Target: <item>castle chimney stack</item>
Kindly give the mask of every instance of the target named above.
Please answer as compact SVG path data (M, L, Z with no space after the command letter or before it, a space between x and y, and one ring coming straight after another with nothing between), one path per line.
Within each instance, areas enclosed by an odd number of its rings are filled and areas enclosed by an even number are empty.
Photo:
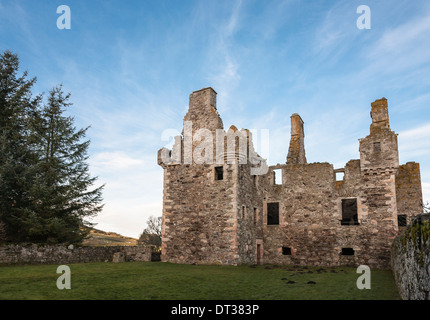
M194 92L190 94L189 101L189 108L187 113L184 118L184 125L186 120L192 123L192 127L193 135L197 130L202 129L208 129L214 133L216 129L223 129L223 124L221 119L218 113L216 105L216 96L217 94L213 88L209 87Z
M372 119L372 123L370 127L370 131L372 134L375 130L377 131L383 129L390 129L389 122L388 105L387 100L386 98L382 98L377 100L376 100L372 103L371 104L371 112L370 114Z
M288 155L287 158L287 164L305 164L307 163L305 155L304 140L304 123L300 116L296 113L291 116L291 137Z

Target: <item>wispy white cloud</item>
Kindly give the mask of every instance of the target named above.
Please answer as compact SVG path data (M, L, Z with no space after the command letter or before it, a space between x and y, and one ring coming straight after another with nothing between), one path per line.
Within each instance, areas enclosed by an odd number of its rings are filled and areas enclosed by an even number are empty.
M145 165L142 159L138 159L130 157L122 151L117 151L115 152L104 152L98 153L93 155L91 159L91 164L93 168L97 168L104 171L107 170L113 171L124 170L131 170L136 167Z
M233 42L235 33L239 27L240 18L240 14L242 6L242 0L237 0L232 7L231 12L227 21L219 26L214 42L211 49L211 60L214 64L211 72L207 79L210 84L211 82L218 92L219 111L222 112L232 106L230 99L231 94L237 86L240 80L239 66L238 57L235 56Z
M408 53L420 51L423 47L428 49L429 43L421 40L429 36L430 36L430 12L424 12L422 15L404 23L395 28L387 30L380 38L374 47L368 51L368 58L380 58L392 54ZM420 56L426 60L430 59L426 52L421 52ZM418 61L410 61L416 63Z
M400 157L403 157L407 155L408 159L412 159L416 157L419 157L430 154L429 142L430 140L430 123L428 123L415 128L400 132L398 137L399 145L399 149Z
M227 24L226 25L223 29L222 34L223 32L223 37L229 37L233 35L236 30L238 26L239 15L243 0L237 0L234 4L230 17Z
M355 39L358 35L355 28L355 17L350 14L355 9L354 5L349 2L337 2L322 15L320 23L316 25L315 34L314 33L310 54L312 54L312 65L315 66L322 63L331 65L336 63L351 47L351 44L354 43Z
M258 40L263 43L274 38L283 28L289 21L294 20L294 14L295 10L290 7L296 1L288 0L282 0L280 1L274 1L269 3L265 3L264 7L262 9L257 15L253 16L252 25L247 26L252 30L253 33L258 34ZM287 43L287 38L283 40Z
M39 45L34 35L34 29L31 24L31 14L18 2L13 1L6 4L2 4L0 8L0 15L3 21L2 24L6 23L10 33L13 28L15 30L14 34L24 43L35 53L37 52L40 53L39 49ZM14 49L12 48L6 48L9 49Z
M415 68L424 68L429 69L430 55L430 42L423 39L430 39L430 9L425 9L421 14L410 19L394 28L386 30L379 38L375 39L373 45L363 49L363 54L367 62L367 67L363 71L363 77L370 75L368 74L387 75L400 74L405 81L416 79L418 73L423 71ZM421 78L422 81L428 81L428 79ZM388 77L387 81L391 80Z
M418 127L399 132L398 138L400 163L402 164L411 161L419 162L420 164L423 197L424 202L429 201L430 203L430 170L427 159L430 157L430 150L429 146L430 136L430 123L426 123Z
M333 8L327 12L325 17L323 21L320 26L316 30L314 48L316 54L323 54L327 56L334 52L341 44L341 40L346 37L346 31L342 28L339 27L339 20L335 16L336 14Z
M428 109L430 105L430 93L424 93L413 97L412 99L407 99L397 104L392 107L392 110L394 110L398 113L408 113L420 111Z

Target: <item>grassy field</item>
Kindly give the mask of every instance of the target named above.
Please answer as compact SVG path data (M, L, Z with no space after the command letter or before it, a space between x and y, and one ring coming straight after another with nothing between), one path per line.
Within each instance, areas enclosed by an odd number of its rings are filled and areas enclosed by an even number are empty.
M101 300L106 299L121 300L126 299L177 300L205 300L209 299L224 300L289 300L293 299L310 300L355 300L359 299L372 300L390 300L399 299L391 271L387 270L371 270L371 289L357 290L356 283L358 276L355 268L340 267L336 268L309 267L237 266L181 265L159 262L129 262L119 264L107 263L70 264L71 274L71 290L60 290L56 287L57 278L61 275L56 273L57 265L15 266L0 266L0 299L94 299Z

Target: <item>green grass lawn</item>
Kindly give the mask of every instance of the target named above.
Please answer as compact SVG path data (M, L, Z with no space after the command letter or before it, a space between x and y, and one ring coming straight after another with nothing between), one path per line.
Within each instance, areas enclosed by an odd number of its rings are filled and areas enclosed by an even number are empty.
M300 299L305 300L319 299L340 300L372 299L387 300L400 299L390 270L371 270L371 289L357 290L356 283L358 276L355 268L342 267L330 268L318 267L234 266L181 265L159 262L128 262L119 264L104 263L70 264L71 274L71 290L59 290L56 285L57 279L60 275L56 273L57 265L9 266L0 266L0 299L99 299L106 299L197 300L215 299L220 300L263 300L267 299L280 300ZM309 280L316 284L308 284Z

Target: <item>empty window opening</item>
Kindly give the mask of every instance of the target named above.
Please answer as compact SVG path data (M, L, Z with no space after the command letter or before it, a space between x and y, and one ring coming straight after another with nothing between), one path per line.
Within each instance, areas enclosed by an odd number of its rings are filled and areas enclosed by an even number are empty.
M223 167L221 166L219 167L215 167L215 180L223 180Z
M336 172L336 181L343 181L344 179L344 177L345 173L343 172Z
M381 150L381 146L380 142L374 142L373 144L374 152L380 152Z
M289 247L282 247L282 254L285 255L291 255L291 248Z
M254 207L253 209L254 219L254 224L258 223L257 222L258 215L257 208Z
M407 216L405 215L399 215L397 216L398 226L400 227L407 226Z
M275 202L277 203L267 203L267 225L279 225L279 203Z
M243 219L245 219L246 215L246 207L244 206L242 206L241 217Z
M342 216L341 225L358 225L357 204L357 199L342 199Z
M275 169L273 170L274 178L274 184L277 185L282 185L282 169Z
M347 255L349 256L354 255L354 249L352 248L342 248L341 254L343 255Z

